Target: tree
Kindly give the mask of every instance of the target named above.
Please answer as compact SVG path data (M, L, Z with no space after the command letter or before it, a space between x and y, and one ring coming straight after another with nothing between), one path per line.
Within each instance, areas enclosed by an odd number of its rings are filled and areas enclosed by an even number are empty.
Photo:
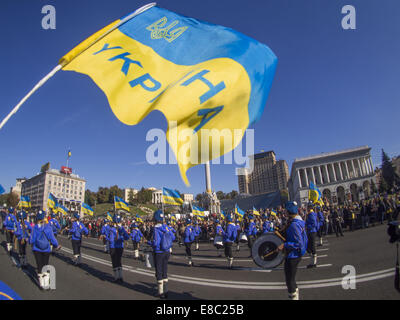
M11 192L8 194L7 201L7 205L11 207L16 207L19 201L19 198L17 194L13 192Z
M220 200L225 199L226 196L224 192L222 191L217 191L216 194L218 199Z
M141 204L145 204L151 202L152 198L152 191L143 187L142 187L140 191L138 191L137 196L137 202Z
M372 194L376 194L377 190L377 188L373 180L371 180L371 190Z
M108 188L104 187L99 187L97 194L97 203L101 204L102 203L109 203L110 190Z
M93 206L96 204L97 198L97 194L95 192L91 192L89 189L85 191L85 204L86 202L89 206Z
M384 180L385 182L387 187L387 191L390 191L393 187L399 183L400 179L398 175L396 174L395 169L389 157L384 151L382 148L382 181L381 185L384 185Z
M236 190L232 190L231 192L227 194L227 199L234 199L238 196L238 192Z
M133 190L130 190L128 193L128 201L130 205L134 205L135 203L135 198L133 192Z
M108 202L110 203L114 203L114 198L115 196L123 199L124 197L124 193L122 189L121 189L116 185L112 186L111 186L109 190L109 198Z

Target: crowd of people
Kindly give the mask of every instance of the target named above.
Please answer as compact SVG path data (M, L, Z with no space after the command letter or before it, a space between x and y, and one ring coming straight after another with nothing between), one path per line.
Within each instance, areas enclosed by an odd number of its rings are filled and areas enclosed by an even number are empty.
M126 241L132 241L135 259L141 258L139 253L142 246L147 245L152 248L159 298L168 297L168 278L167 273L169 256L172 252L172 243L177 242L179 246L184 246L188 265L193 267L192 250L200 250L200 241L213 241L218 255L223 255L219 250L224 249L228 269L233 267L233 249L240 250L240 240L245 239L250 250L256 238L263 234L279 232L286 241L276 251L285 250L285 275L290 299L299 299L299 294L295 279L297 266L306 251L312 256L312 262L306 267L314 269L317 265L316 246L322 245L322 238L329 234L334 234L338 237L343 235L343 230L353 231L359 228L366 228L375 224L383 224L385 220L396 220L400 212L400 192L391 195L373 198L345 205L323 205L311 203L304 207L300 207L294 202L290 202L273 210L268 208L255 211L249 210L242 216L229 212L225 214L211 214L204 218L188 215L180 219L170 216L165 216L161 210L157 210L150 219L133 218L116 213L105 218L81 218L77 212L69 216L59 216L51 211L47 212L27 213L23 210L18 211L11 207L0 210L2 221L2 233L6 235L7 251L11 254L13 249L18 252L20 265L23 269L27 265L26 246L30 244L36 261L38 280L42 288L49 288L49 275L41 270L49 263L50 255L61 248L57 240L57 234L69 235L73 252L73 264L81 265L81 245L83 237L99 238L103 241L104 251L110 255L115 282L123 282L121 259Z

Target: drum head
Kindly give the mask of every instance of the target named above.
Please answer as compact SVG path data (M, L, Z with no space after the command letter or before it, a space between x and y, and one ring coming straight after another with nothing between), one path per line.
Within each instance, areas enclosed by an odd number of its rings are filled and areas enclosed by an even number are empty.
M266 269L271 269L276 267L281 264L284 258L282 251L270 254L268 254L272 252L278 248L283 242L279 237L272 233L270 234L265 234L259 237L254 243L251 250L253 259L256 264L260 267Z

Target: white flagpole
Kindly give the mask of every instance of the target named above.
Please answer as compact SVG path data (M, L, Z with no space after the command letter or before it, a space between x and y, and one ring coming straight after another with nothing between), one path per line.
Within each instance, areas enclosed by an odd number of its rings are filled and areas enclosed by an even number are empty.
M52 71L36 84L34 88L24 97L4 119L1 123L0 126L0 130L1 130L3 126L7 123L11 116L16 113L25 101L36 91L52 77L57 72L62 68L62 65L57 65Z

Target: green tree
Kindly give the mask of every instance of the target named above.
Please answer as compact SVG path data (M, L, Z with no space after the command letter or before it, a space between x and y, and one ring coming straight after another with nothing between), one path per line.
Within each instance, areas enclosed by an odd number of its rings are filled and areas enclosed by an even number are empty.
M220 200L225 199L226 196L224 192L222 191L217 191L216 194L218 199Z
M399 183L400 179L398 175L396 174L395 169L389 157L384 151L382 148L382 181L381 185L385 185L383 186L387 187L387 191L390 191L393 187ZM385 181L385 183L382 182Z
M137 197L137 202L141 204L143 204L150 203L152 199L152 191L144 188L143 186L139 192L138 190Z
M96 203L97 199L97 195L96 193L91 191L89 189L85 191L85 203L86 203L90 206L94 206Z
M231 192L227 194L227 198L230 199L234 199L238 196L238 192L236 190L232 190Z
M110 192L109 188L103 187L99 187L97 194L97 203L101 204L102 203L109 203Z
M135 198L133 192L133 190L130 190L128 193L128 201L130 205L134 205L135 203Z
M7 205L12 207L16 207L19 201L19 198L17 194L12 192L11 191L8 195L7 200Z
M114 203L114 197L116 196L120 198L124 199L124 193L122 189L121 189L116 185L112 186L111 186L109 190L110 190L109 194L109 198L108 202L110 203Z

